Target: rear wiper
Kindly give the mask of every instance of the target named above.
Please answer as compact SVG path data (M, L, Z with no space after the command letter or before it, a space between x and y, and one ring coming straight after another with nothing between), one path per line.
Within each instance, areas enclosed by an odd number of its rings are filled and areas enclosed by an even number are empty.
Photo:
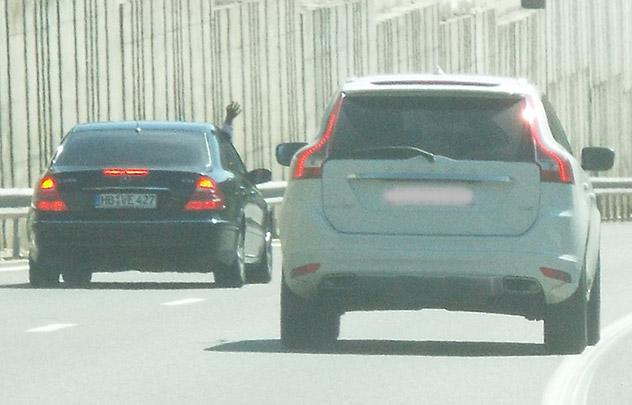
M339 158L360 159L358 158L389 159L409 159L422 155L430 162L435 162L435 155L432 153L416 147L410 146L385 146L383 147L378 147L361 149L357 149L349 151L337 152L334 157Z

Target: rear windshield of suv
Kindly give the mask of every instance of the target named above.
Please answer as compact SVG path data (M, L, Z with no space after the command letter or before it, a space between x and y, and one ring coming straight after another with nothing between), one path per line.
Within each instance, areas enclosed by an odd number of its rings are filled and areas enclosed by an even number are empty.
M179 133L171 131L144 131L140 133L133 131L119 131L115 132L105 131L83 132L70 133L55 159L55 164L63 166L117 166L163 168L194 167L204 167L210 163L208 149L204 134L200 133Z
M371 95L347 97L335 128L330 158L350 156L356 151L389 147L415 147L431 153L459 160L508 161L533 161L534 146L521 115L523 101L518 98L503 98L452 96Z

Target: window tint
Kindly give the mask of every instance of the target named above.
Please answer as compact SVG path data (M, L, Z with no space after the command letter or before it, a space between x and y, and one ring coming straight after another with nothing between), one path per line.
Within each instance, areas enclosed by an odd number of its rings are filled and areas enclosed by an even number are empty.
M353 96L346 99L333 136L332 158L358 149L375 148L394 146L412 146L436 154L459 160L513 161L533 161L533 144L521 115L522 100L517 98L461 97L429 96L390 96Z
M72 166L134 166L168 168L180 167L205 166L210 163L208 148L203 134L192 133L154 132L143 131L139 134L135 132L125 131L117 132L95 131L71 133L62 144L62 149L56 157L55 163L59 165Z
M246 169L240 157L236 151L231 143L227 141L222 138L218 137L218 141L220 148L220 155L221 161L223 168L234 173L245 175L246 173Z
M555 140L561 145L569 152L572 154L572 148L563 127L561 122L554 108L545 95L542 100L551 132Z

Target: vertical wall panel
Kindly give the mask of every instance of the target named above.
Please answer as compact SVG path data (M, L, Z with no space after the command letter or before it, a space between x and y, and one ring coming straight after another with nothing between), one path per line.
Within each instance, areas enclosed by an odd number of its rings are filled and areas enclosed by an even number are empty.
M517 10L487 2L477 2L477 8L460 7L461 2L421 1L332 0L305 7L297 0L246 0L215 7L212 0L6 0L0 3L0 53L7 56L0 60L0 187L28 186L36 179L62 135L78 122L97 120L154 119L210 121L221 123L227 101L238 100L245 111L235 122L235 143L249 166L272 167L276 179L288 174L273 161L274 146L280 141L310 139L320 122L321 115L333 92L346 77L370 73L432 71L438 63L447 71L525 76L534 82L551 98L576 147L592 144L609 144L620 150L613 175L632 175L632 147L629 135L632 117L632 2L624 0L550 0L545 11Z

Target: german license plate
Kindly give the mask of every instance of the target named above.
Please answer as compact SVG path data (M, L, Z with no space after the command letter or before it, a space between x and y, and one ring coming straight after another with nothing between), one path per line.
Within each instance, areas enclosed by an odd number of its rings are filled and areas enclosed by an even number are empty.
M155 209L157 206L157 198L156 194L126 193L110 193L106 194L96 194L95 199L95 208L100 209Z

